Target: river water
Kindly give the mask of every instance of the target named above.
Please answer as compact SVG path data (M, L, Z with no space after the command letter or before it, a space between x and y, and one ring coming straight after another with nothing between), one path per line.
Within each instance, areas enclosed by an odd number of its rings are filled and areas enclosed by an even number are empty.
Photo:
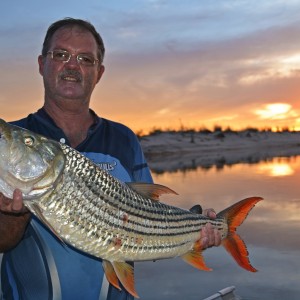
M277 158L252 164L237 164L220 168L213 166L209 168L196 167L189 169L167 172L153 173L154 181L167 186L178 192L179 196L163 196L162 201L176 206L188 209L199 202L204 208L213 207L217 212L240 200L250 196L260 196L265 199L258 203L238 230L239 235L243 238L247 246L251 263L259 271L253 274L239 267L223 247L211 248L205 251L203 255L208 266L214 268L212 272L200 271L186 264L179 258L153 262L135 263L135 274L136 288L142 300L201 300L228 286L236 286L235 294L244 299L296 300L300 299L300 166L300 156Z

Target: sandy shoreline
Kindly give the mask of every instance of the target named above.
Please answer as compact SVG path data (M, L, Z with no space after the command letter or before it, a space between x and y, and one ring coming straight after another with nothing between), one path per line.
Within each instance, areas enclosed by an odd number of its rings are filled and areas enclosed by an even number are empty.
M244 162L248 163L252 163L277 157L288 157L300 154L300 132L261 132L244 131L240 132L215 132L211 133L195 132L179 133L181 132L163 132L141 138L141 144L151 170L155 172L174 171L181 169L201 167L208 168L214 166L221 168L226 165Z

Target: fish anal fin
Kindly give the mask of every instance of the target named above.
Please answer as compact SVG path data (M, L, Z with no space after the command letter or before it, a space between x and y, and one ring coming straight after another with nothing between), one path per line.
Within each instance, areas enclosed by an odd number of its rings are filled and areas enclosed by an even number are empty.
M112 262L113 267L116 274L119 280L127 291L128 292L134 297L136 298L140 298L139 297L136 291L135 292L134 281L134 271L133 267L129 264L125 262Z
M164 194L173 194L178 195L176 192L169 188L165 186L159 184L155 184L138 182L128 182L127 185L132 189L143 196L149 198L153 199L151 200L159 201L159 197Z
M194 250L192 250L181 256L182 259L189 264L198 269L208 271L212 271L212 269L208 267L207 266L204 261L202 254L202 253L203 252L192 249Z
M102 263L103 268L107 279L109 283L113 285L116 288L120 290L122 289L120 288L118 278L111 263L109 261L105 260L103 260Z
M255 272L257 271L251 264L248 255L248 251L244 242L239 236L238 234L234 232L230 232L227 237L223 240L222 239L222 244L227 251L241 267L251 272Z

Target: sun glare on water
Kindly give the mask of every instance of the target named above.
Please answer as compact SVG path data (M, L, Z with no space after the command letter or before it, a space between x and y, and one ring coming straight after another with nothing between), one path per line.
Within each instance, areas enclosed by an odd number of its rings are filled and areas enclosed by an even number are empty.
M263 173L268 175L272 177L287 176L293 175L294 173L294 171L292 167L287 163L271 163L273 164L262 165L257 169L259 169L259 173Z

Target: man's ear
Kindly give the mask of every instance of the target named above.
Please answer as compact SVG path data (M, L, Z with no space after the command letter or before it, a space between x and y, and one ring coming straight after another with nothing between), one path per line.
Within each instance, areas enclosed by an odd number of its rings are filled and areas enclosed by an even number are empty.
M97 83L99 82L105 70L105 69L104 65L101 64L98 70Z
M43 76L44 62L44 57L41 55L39 55L38 58L39 72L41 76Z

